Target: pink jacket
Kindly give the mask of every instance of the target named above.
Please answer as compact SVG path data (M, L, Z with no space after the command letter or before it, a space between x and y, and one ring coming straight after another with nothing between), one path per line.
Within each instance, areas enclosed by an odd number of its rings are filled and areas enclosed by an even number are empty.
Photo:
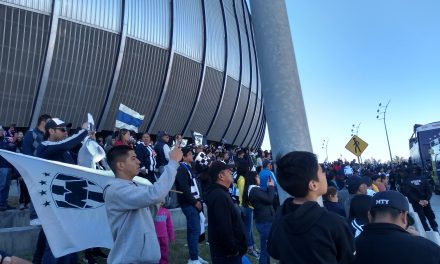
M162 207L157 211L157 213L154 221L157 237L167 237L171 240L174 240L174 233L172 221L169 211L166 208Z

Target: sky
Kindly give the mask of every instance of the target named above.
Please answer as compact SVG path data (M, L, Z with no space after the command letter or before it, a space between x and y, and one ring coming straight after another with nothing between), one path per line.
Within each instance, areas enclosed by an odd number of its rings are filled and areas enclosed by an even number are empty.
M345 149L346 142L350 141L352 125L359 126L358 136L369 144L362 155L363 159L375 158L384 161L390 160L383 120L376 119L379 102L385 104L390 100L386 115L386 120L392 156L409 157L408 139L412 136L413 124L424 124L440 121L440 17L437 13L440 9L440 1L436 0L332 0L286 0L291 32L313 148L322 163L326 157L325 149L322 148L323 140L328 140L328 157L331 162L339 158L351 160L357 157ZM271 149L267 128L266 135L262 145L262 149Z

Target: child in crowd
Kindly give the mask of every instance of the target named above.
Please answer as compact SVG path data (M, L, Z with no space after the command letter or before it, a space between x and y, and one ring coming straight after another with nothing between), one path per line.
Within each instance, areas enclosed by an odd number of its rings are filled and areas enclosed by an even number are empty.
M174 232L172 220L169 212L164 206L164 201L162 201L154 219L155 228L159 243L160 247L161 257L159 264L168 264L168 255L169 241L174 241L175 237L174 236Z
M350 263L354 258L354 239L344 218L326 210L317 203L318 198L327 192L327 181L326 176L316 157L313 153L302 151L295 151L287 154L277 160L277 169L278 183L286 192L294 197L286 199L275 217L268 241L268 249L270 256L278 260L282 263L306 263L323 264Z
M338 192L335 187L331 186L328 186L326 194L323 195L323 204L326 209L331 212L333 212L342 216L345 218L346 217L345 210L340 206L338 196Z

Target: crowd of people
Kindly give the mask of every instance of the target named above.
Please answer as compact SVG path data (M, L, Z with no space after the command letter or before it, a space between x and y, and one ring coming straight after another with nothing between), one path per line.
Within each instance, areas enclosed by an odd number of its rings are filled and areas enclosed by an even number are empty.
M179 207L186 219L186 236L188 247L189 264L209 263L199 255L199 244L205 240L205 214L207 210L208 239L212 263L245 263L250 258L258 259L259 263L270 263L272 258L284 263L440 263L440 246L418 235L410 226L413 220L408 213L410 204L418 214L425 230L439 231L431 206L432 184L430 177L420 168L413 164L361 164L338 161L320 164L313 152L293 151L273 161L271 152L216 144L207 145L183 144L182 135L171 136L165 131L158 131L154 142L148 133L135 133L126 129L118 129L106 137L91 131L88 122L69 135L70 124L48 115L41 115L36 127L22 134L12 125L6 130L0 126L0 149L15 151L49 160L113 171L116 176L104 189L105 206L114 242L108 256L97 248L85 250L85 262L96 263L96 257L107 258L108 263L168 263L168 247L174 236L172 221L168 209ZM31 225L40 224L24 182L12 165L0 156L0 211L9 210L8 197L11 175L16 174L20 185L20 209L30 208ZM43 230L40 231L32 263L76 263L78 256L75 252L56 259L52 253ZM95 164L85 149L85 140L94 140L105 152L105 158ZM152 185L142 185L132 181L136 175L151 181ZM282 190L291 196L280 204L279 195ZM260 245L255 244L254 225L259 235ZM322 196L323 206L319 205Z

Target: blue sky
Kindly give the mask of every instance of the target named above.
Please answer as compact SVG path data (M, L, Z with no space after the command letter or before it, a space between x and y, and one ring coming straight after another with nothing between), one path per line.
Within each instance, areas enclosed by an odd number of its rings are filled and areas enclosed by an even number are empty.
M390 100L386 118L392 154L407 158L409 156L408 143L414 124L423 124L440 121L440 19L438 13L440 9L440 0L357 0L337 0L333 1L317 0L286 0L296 58L314 152L319 155L320 162L325 159L325 152L322 148L323 139L329 139L328 149L329 159L334 160L341 157L351 160L356 157L344 148L350 137L352 125L361 123L358 136L369 144L363 155L364 160L372 157L383 160L389 160L389 155L383 121L376 120L376 112L379 102L386 103ZM270 145L266 130L266 137L263 143L263 149L269 149Z

